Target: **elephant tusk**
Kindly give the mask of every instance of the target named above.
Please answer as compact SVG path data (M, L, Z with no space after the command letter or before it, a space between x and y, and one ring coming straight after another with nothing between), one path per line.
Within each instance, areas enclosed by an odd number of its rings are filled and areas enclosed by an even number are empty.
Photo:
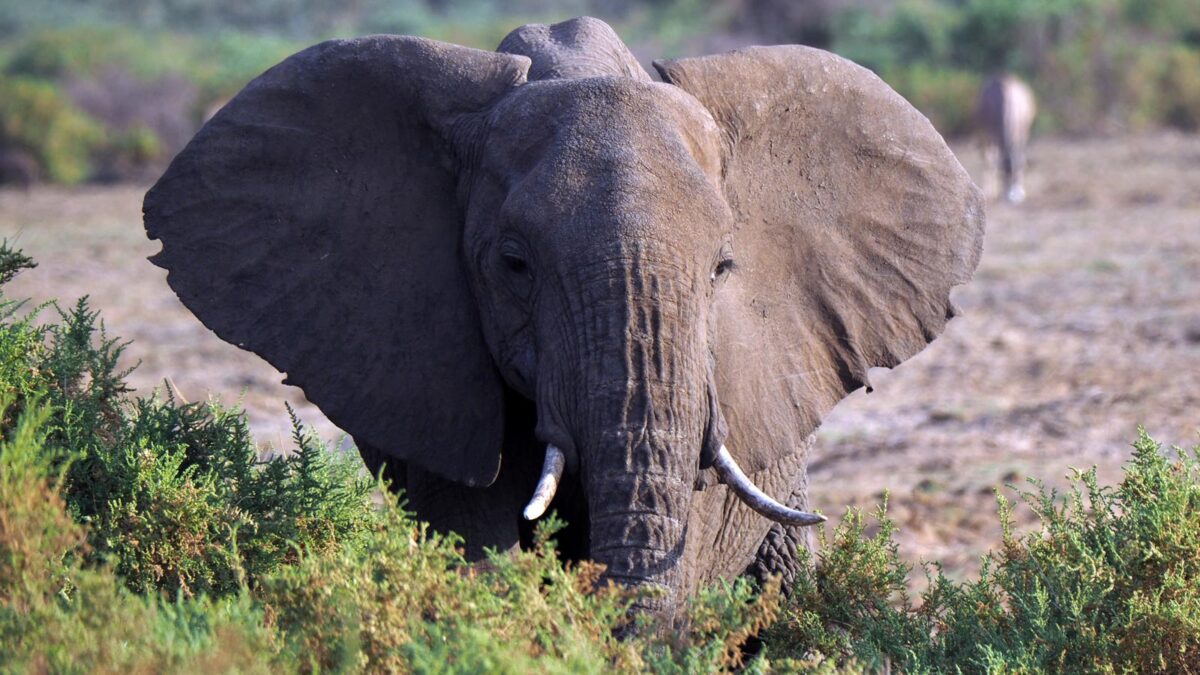
M533 495L523 512L524 518L528 520L534 520L542 516L555 496L565 466L565 457L562 451L553 444L548 444L541 476Z
M732 457L726 447L722 444L713 465L724 483L745 503L753 510L769 519L783 524L797 526L809 526L819 524L827 521L824 516L788 508L773 499L752 483Z

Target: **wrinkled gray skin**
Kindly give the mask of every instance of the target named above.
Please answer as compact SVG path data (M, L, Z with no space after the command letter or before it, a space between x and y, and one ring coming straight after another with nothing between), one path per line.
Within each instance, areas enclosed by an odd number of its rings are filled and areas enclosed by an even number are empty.
M979 256L984 218L978 191L928 122L869 72L823 51L799 47L772 47L656 64L666 82L653 82L607 25L593 18L515 30L494 53L407 37L381 36L324 43L299 53L254 81L207 124L145 198L146 229L164 248L154 259L184 302L218 335L267 358L356 440L370 470L387 472L421 518L464 535L472 558L488 547L511 550L530 537L520 513L536 482L547 442L566 453L567 473L553 505L572 525L561 537L568 555L597 559L612 580L666 590L650 607L666 613L699 584L746 572L791 574L805 533L764 520L721 485L710 465L722 442L759 487L782 502L805 507L807 452L820 417L849 392L865 384L869 367L894 365L923 348L953 314L948 290L968 280Z

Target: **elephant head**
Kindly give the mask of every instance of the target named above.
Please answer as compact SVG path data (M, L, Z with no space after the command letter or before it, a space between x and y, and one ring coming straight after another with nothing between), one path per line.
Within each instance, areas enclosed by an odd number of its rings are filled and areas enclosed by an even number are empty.
M925 347L953 314L948 291L969 279L980 255L983 221L980 193L927 120L870 72L826 52L794 45L655 63L664 82L653 82L607 25L592 18L516 30L492 53L412 37L380 36L322 43L292 56L251 83L202 129L145 198L148 235L164 245L154 259L184 303L219 336L266 358L353 438L397 463L489 495L504 466L538 464L546 447L546 470L527 514L541 513L563 471L577 482L589 526L588 550L614 580L686 591L710 557L695 553L697 531L742 512L750 548L724 557L744 566L771 524L748 509L796 525L821 519L783 506L754 487L752 478L803 464L809 438L826 412L850 391L866 384L869 367L893 366ZM499 499L488 509L491 522L518 521L521 505ZM537 448L507 442L517 431L539 440ZM536 415L514 416L512 401L524 401Z

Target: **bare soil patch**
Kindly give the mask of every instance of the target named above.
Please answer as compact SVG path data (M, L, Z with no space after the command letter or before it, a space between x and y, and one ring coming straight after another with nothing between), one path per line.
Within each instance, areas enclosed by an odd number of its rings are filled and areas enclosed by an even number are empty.
M1200 137L1162 134L1135 138L1078 141L1042 138L1032 147L1027 202L1019 207L991 203L984 258L974 281L955 293L963 313L937 342L898 369L873 372L874 394L856 393L840 405L822 427L811 474L812 504L837 516L847 504L871 507L889 489L903 553L911 560L942 560L953 574L969 573L999 537L993 488L1034 476L1059 484L1072 467L1098 467L1103 478L1116 479L1140 423L1161 441L1191 446L1200 434ZM88 293L111 334L134 340L125 357L140 364L130 381L143 394L163 385L167 377L188 401L212 396L244 406L259 440L287 447L286 400L327 439L341 433L264 361L216 338L180 304L166 285L164 272L145 261L158 247L142 234L140 207L144 186L0 191L0 232L41 263L12 282L8 296L69 301ZM956 148L973 175L980 176L978 152L966 145Z

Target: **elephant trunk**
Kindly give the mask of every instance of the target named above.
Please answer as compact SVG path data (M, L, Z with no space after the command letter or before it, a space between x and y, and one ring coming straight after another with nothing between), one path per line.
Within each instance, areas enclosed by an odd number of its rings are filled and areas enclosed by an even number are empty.
M682 581L683 554L704 422L702 401L679 400L657 414L649 401L670 399L677 394L675 385L639 383L598 398L598 406L620 411L621 420L596 420L595 427L600 432L584 440L581 455L590 516L590 555L606 567L605 578L624 584L661 589L662 595L642 602L643 607L668 614L674 608Z
M615 275L611 270L577 280L578 292L565 316L578 317L569 333L554 342L558 345L539 366L539 437L565 452L567 471L578 471L587 497L591 557L606 566L605 578L628 585L661 588L665 594L644 604L645 608L670 613L682 582L683 552L694 485L710 415L707 339L693 279L677 266L656 266L632 255Z

